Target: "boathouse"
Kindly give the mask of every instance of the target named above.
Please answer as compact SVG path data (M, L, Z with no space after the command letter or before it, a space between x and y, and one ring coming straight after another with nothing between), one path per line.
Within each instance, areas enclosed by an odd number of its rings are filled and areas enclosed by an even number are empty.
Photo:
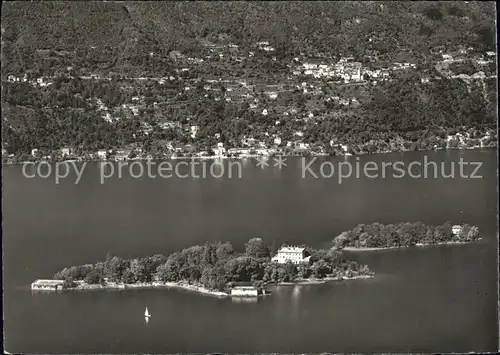
M256 287L252 286L235 286L235 287L231 289L231 296L253 297L259 296L258 295L258 290Z
M64 281L62 280L50 280L40 279L38 280L37 280L31 284L31 289L34 290L49 290L53 291L62 290Z

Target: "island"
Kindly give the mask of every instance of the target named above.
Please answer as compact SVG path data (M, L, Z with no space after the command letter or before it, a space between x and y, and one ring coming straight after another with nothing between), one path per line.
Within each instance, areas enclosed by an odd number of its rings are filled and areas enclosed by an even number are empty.
M373 277L374 273L369 268L345 257L343 252L332 249L326 250L309 248L304 246L293 246L283 245L272 258L270 249L261 238L252 238L246 243L244 252L237 252L229 242L216 242L193 246L174 253L167 257L160 254L141 258L125 259L108 254L104 261L91 264L67 267L55 274L52 280L37 280L32 285L32 290L81 290L172 287L181 288L215 296L255 296L266 293L266 286L272 285L303 284L312 284L335 280L344 280Z
M387 249L444 244L459 244L477 242L480 238L479 230L477 226L471 226L467 224L459 225L453 225L449 222L436 226L430 226L419 222L407 223L389 224L384 225L379 223L365 224L360 224L348 231L342 233L333 239L334 249L338 250L353 251L359 251Z

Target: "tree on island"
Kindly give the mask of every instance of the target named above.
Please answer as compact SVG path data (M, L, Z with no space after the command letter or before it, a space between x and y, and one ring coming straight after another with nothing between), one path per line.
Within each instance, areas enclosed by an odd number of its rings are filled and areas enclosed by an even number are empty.
M76 286L76 283L75 283L73 278L71 277L67 277L65 278L64 278L62 286L64 290L65 289L72 288Z
M130 272L133 276L134 281L137 282L144 282L148 281L149 277L146 272L147 271L144 259L137 259L137 258L130 261ZM122 271L122 275L123 277L123 273Z
M310 267L306 264L301 264L297 266L297 275L299 278L306 279L310 277L312 272Z
M95 271L91 271L84 279L87 284L99 284L103 283L104 280L102 276L99 272Z
M250 239L245 245L245 254L251 257L260 258L265 258L270 257L270 250L269 248L261 238L257 237Z
M479 237L479 231L478 227L474 226L471 226L467 224L464 224L459 234L460 238L464 240L470 241L477 240Z
M224 260L234 254L234 250L232 246L229 242L225 242L227 243L220 243L217 245L216 254L218 260Z
M330 273L331 273L331 268L325 260L321 259L316 262L312 267L312 275L317 278L323 278Z
M111 256L109 252L104 263L104 268L105 274L103 275L111 281L118 281L121 279L122 275L125 270L127 266L125 261L119 257L115 256Z

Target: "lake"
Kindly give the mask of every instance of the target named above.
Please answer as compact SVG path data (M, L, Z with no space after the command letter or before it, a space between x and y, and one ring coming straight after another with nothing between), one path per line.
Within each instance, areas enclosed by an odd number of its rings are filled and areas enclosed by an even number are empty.
M341 181L300 175L301 158L288 158L286 167L260 169L252 159L242 160L242 178L157 178L111 178L100 184L98 163L88 163L78 186L69 178L56 185L53 179L23 177L20 166L3 166L4 315L5 349L11 352L65 353L290 352L443 352L494 351L498 350L497 267L497 150L474 150L469 151L410 152L359 157L360 162L414 161L423 159L424 154L434 161L456 162L460 159L482 162L481 179L474 179L352 178ZM427 224L466 223L478 225L483 238L479 243L357 253L351 253L353 258L367 264L376 273L375 278L304 286L283 286L272 289L273 294L254 301L219 299L179 290L141 290L32 294L29 284L39 278L49 278L62 267L104 260L108 252L124 258L161 253L167 255L173 251L209 240L230 241L238 249L251 237L260 236L270 244L293 243L328 248L336 235L361 223L393 223L418 220ZM312 164L318 169L322 162L355 161L354 157L324 157ZM146 305L153 316L146 325L143 315Z

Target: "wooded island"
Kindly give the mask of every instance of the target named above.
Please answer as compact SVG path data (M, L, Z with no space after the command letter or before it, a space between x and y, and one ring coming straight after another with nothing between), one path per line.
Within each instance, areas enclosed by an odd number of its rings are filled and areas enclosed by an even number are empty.
M315 283L330 280L339 280L372 277L373 273L368 267L350 259L343 251L382 249L441 244L471 243L480 239L479 227L466 224L452 226L449 222L436 226L431 226L418 222L410 223L403 223L383 225L379 223L361 224L350 230L344 232L333 239L333 247L327 250L310 248L303 246L282 246L272 258L270 249L261 238L252 238L246 244L243 252L237 252L229 242L208 242L202 245L197 245L175 252L167 257L161 254L140 258L124 259L108 254L104 261L91 264L68 267L56 273L53 282L59 280L62 289L130 288L147 287L178 287L220 296L228 296L235 285L242 284L250 285L259 290L263 290L266 285L294 283Z
M469 243L474 242L480 239L479 230L477 226L471 226L467 224L452 226L449 222L436 226L430 226L419 222L391 224L384 225L379 223L365 224L360 224L348 231L342 233L333 239L334 248L341 249L374 249L407 247L440 244L463 243Z
M261 238L252 238L246 243L244 252L236 252L230 242L207 243L190 247L166 256L160 254L143 258L125 259L108 254L105 261L96 263L65 268L54 275L55 280L64 280L64 288L68 289L90 285L122 284L129 285L144 283L177 283L181 285L189 285L219 292L228 292L235 283L246 282L260 289L269 284L296 282L315 282L326 279L345 279L363 277L369 277L373 275L367 266L348 259L339 251L329 250L304 249L308 256L305 262L295 263L291 261L279 262L271 260L271 251Z

